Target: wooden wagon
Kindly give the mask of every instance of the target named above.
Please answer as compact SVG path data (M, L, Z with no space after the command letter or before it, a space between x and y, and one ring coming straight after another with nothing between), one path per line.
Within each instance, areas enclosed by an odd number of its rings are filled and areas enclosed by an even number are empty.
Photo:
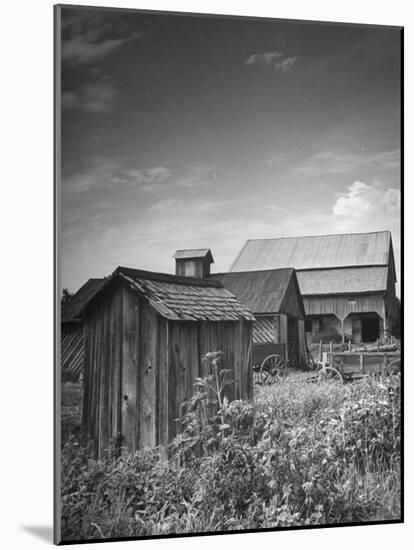
M337 353L331 352L323 354L325 363L338 371L344 381L351 381L361 379L368 375L384 375L399 372L401 368L401 352L345 352Z
M261 385L268 384L279 381L286 373L287 365L288 367L287 350L287 346L283 343L275 343L269 342L267 343L254 343L253 346L252 358L254 382Z

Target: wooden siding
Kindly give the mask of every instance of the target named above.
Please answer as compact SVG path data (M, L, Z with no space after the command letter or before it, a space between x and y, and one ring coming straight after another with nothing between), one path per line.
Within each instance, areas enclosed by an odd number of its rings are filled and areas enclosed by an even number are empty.
M305 307L306 315L318 315L335 314L341 321L351 313L358 313L375 312L382 317L384 313L384 294L364 294L362 295L348 295L340 296L336 295L320 296L305 296L303 299Z
M307 361L306 346L305 321L303 319L298 319L298 326L299 348L299 360L300 364L305 365L306 365Z
M274 342L276 343L279 341L278 316L261 316L257 315L253 325L253 344L262 343Z
M210 274L210 262L204 259L200 258L198 259L190 259L176 260L176 275L180 276L193 277L197 278L202 279L206 277Z
M75 378L79 376L82 371L84 358L84 348L83 327L81 323L67 323L62 325L61 334L61 372L63 377L67 376L68 377Z
M85 319L85 343L83 416L82 425L84 434L94 441L95 455L102 456L112 440L132 450L160 445L165 447L180 430L180 420L185 412L185 404L195 392L194 382L197 377L209 375L207 363L202 361L202 356L209 351L221 350L223 354L222 368L231 369L234 383L228 390L228 399L251 399L253 391L253 384L251 348L252 344L252 322L243 320L215 322L209 321L171 321L160 316L142 296L121 284L103 295Z
M387 289L384 300L385 314L386 318L390 318L390 323L393 324L396 322L398 314L398 308L396 295L395 288L395 278L394 274L390 269L388 273L387 284Z
M108 293L96 304L93 315L87 317L84 322L85 337L84 372L84 386L82 424L84 434L94 442L95 455L101 456L104 449L108 448L109 440L113 438L119 441L122 427L121 409L121 399L129 393L123 393L127 389L121 384L124 379L122 375L122 362L125 348L121 340L122 328L122 316L124 305L122 289L118 288L114 292ZM122 414L125 415L125 406Z

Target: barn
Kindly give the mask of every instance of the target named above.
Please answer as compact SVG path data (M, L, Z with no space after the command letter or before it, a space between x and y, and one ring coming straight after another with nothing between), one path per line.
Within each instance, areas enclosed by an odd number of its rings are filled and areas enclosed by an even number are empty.
M359 343L386 339L393 332L398 320L398 305L395 290L396 274L391 234L388 230L378 232L264 239L255 239L247 241L231 267L231 272L265 270L293 266L296 271L306 313L306 335L312 341L326 340Z
M202 360L204 354L218 349L223 352L222 368L231 369L233 382L227 391L228 400L252 397L252 371L251 356L253 315L219 281L151 272L119 267L104 283L97 294L83 308L85 349L83 414L82 425L84 434L94 442L95 452L99 457L111 440L132 450L168 444L178 432L179 424L176 419L182 418L187 400L193 395L195 378L209 375L207 363Z
M90 279L62 306L61 313L61 371L62 379L77 380L82 372L84 357L83 322L81 318L80 313L85 305L99 290L103 283L104 279Z
M291 268L282 268L284 269L222 273L211 275L214 279L219 280L227 290L233 294L253 312L255 319L253 326L253 360L266 354L266 349L270 354L274 348L273 344L282 344L282 353L293 367L305 366L307 359L305 333L305 311L295 271Z

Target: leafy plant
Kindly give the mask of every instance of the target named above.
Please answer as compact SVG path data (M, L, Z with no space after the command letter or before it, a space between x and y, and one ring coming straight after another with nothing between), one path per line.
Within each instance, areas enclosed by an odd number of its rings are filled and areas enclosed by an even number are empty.
M328 380L312 385L304 383L302 374L290 375L284 384L258 388L254 401L228 401L227 394L230 382L230 371L221 370L221 354L213 352L205 357L210 371L206 377L197 379L194 394L188 405L180 435L171 443L171 457L167 461L160 457L159 448L114 456L111 451L100 461L91 460L86 450L72 436L64 447L62 455L62 529L65 540L211 531L355 522L399 518L400 464L400 379L398 375L367 379L357 384L335 384Z

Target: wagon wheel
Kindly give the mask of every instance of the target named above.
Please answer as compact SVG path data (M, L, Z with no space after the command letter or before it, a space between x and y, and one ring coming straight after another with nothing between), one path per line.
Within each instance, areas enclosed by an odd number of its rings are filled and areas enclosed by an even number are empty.
M274 382L279 381L286 372L287 366L285 361L279 355L275 354L271 354L264 359L261 364L260 369L260 381L262 385L266 384L270 384Z
M319 380L333 380L339 382L343 382L343 378L339 371L333 367L327 366L326 366L316 371L319 378Z

